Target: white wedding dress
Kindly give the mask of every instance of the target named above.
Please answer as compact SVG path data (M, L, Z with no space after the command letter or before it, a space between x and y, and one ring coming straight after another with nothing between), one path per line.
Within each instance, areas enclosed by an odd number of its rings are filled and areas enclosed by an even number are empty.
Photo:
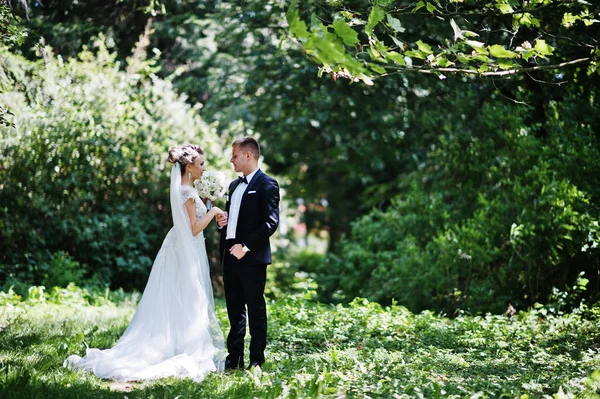
M128 328L112 348L103 350L89 348L83 358L76 355L69 356L63 364L70 369L91 371L99 377L122 381L150 380L166 377L189 378L200 382L210 372L223 370L225 354L223 334L215 314L209 267L203 233L193 236L184 203L191 198L195 201L197 219L206 214L207 210L195 189L181 185L180 165L176 163L172 169L170 197L174 226L168 233L154 262L145 290Z

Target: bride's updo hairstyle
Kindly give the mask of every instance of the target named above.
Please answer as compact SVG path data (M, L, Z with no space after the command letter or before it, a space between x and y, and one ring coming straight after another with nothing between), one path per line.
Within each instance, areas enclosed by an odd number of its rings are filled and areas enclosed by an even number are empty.
M169 151L169 156L168 161L174 164L179 163L181 167L181 171L182 177L185 173L185 167L189 164L193 164L198 157L202 154L204 154L204 150L201 146L194 144L185 144L187 145L172 147Z

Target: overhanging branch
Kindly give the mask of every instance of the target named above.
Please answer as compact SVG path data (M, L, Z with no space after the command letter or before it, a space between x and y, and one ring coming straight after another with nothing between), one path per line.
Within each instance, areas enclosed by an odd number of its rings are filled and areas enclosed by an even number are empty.
M431 68L409 67L395 67L386 66L387 69L395 69L399 72L414 72L434 74L441 73L458 73L482 76L504 76L541 70L556 69L572 65L590 62L592 59L590 56L556 64L536 66L525 68L518 68L499 71L481 72L476 70L460 68ZM381 76L385 76L389 74L383 74Z

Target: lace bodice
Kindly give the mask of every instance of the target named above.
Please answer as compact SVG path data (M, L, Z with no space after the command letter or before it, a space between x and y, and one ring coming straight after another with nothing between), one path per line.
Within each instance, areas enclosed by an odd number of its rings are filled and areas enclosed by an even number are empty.
M204 203L200 198L197 191L191 187L182 185L181 190L182 200L184 203L191 198L194 200L196 208L196 219L199 219L207 213L207 209Z

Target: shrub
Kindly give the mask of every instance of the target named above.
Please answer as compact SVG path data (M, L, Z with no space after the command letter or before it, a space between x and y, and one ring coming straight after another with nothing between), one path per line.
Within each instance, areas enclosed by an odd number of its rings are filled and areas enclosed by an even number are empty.
M429 153L426 166L407 177L405 193L396 197L386 211L376 210L354 222L351 233L342 243L339 254L328 257L327 268L317 279L322 298L348 301L359 295L388 304L394 299L413 310L440 309L452 313L458 308L480 311L503 312L509 303L521 308L547 300L555 287L562 289L572 284L580 272L597 275L600 259L598 231L600 197L594 180L582 178L580 174L600 173L600 149L595 142L594 124L578 125L567 120L549 121L544 135L536 135L536 128L527 127L524 116L511 109L488 105L483 110L480 119L472 122L471 131L463 132L462 126L454 126L440 138L439 146ZM556 107L556 112L568 120L571 99ZM598 284L588 291L588 295L598 295Z
M170 82L156 77L154 60L133 57L127 65L120 65L101 40L97 40L95 52L84 49L76 59L63 60L48 47L39 47L40 61L32 62L0 49L0 106L10 105L15 115L11 120L16 128L0 127L0 285L10 279L24 279L33 284L65 285L68 281L96 275L99 280L118 286L142 288L153 260L166 233L172 224L168 203L169 168L167 164L167 153L170 146L186 142L194 142L206 147L209 167L226 168L223 151L215 132L198 117L196 110L174 91Z

